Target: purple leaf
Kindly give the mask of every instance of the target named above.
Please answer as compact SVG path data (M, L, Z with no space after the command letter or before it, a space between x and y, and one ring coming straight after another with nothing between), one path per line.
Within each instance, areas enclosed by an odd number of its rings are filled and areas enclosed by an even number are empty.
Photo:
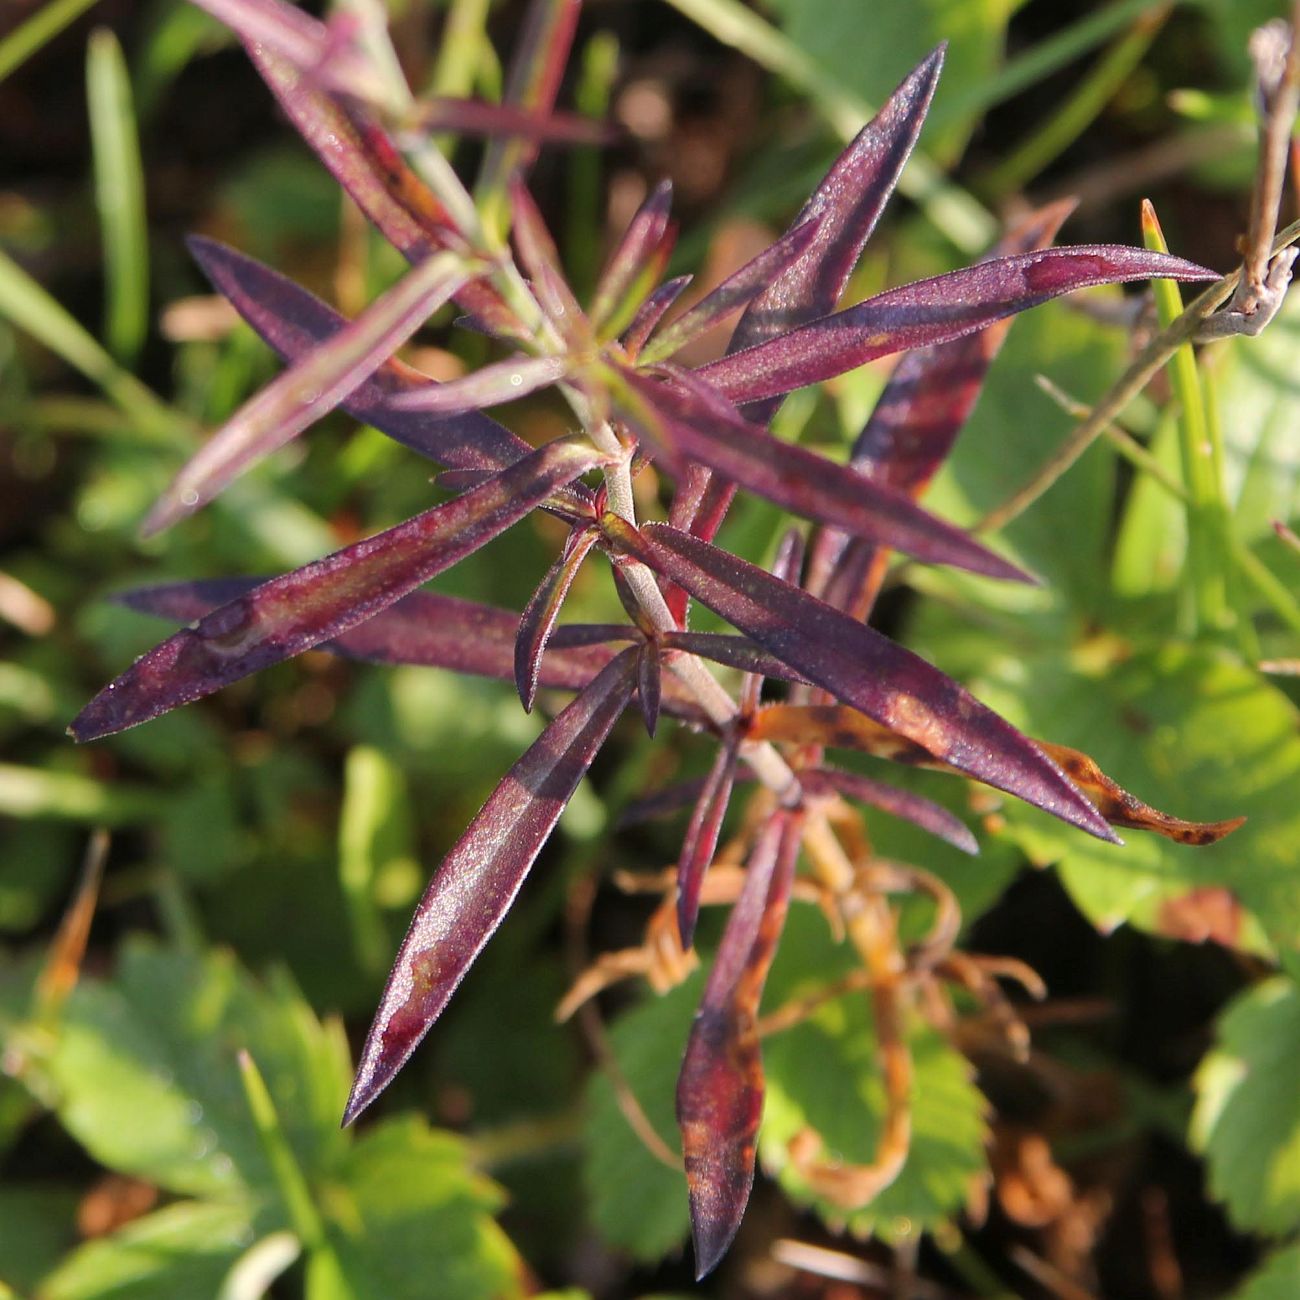
M1217 273L1179 258L1118 245L1093 245L1049 249L988 261L890 290L846 310L827 315L779 337L708 364L695 372L739 404L772 397L837 376L885 355L954 339L1079 288L1153 278L1195 281L1218 279Z
M1025 572L999 557L959 529L922 510L911 498L874 482L807 449L780 441L747 420L698 381L686 376L690 391L654 382L625 371L626 382L638 401L619 410L628 424L681 465L694 462L707 464L733 481L799 515L840 528L883 545L889 545L929 563L948 564L1002 579L1033 581Z
M518 626L514 655L514 678L525 712L531 712L539 682L542 661L560 610L581 565L600 535L597 529L589 526L571 529L561 552L539 585L524 611Z
M406 129L423 132L449 131L461 135L516 137L539 144L603 145L612 143L620 134L613 126L592 118L564 112L537 112L512 105L449 97L438 97L422 101Z
M514 51L503 97L505 106L531 114L549 115L559 91L581 9L581 0L532 0ZM485 157L477 188L480 195L499 191L518 170L529 166L537 151L535 142L517 139L493 139Z
M630 292L647 267L654 263L668 235L672 190L671 183L665 180L657 185L633 217L601 274L590 309L590 317L597 328L607 328L609 323L624 306Z
M989 367L999 351L1012 322L1009 318L963 338L906 353L899 361L854 447L849 463L859 472L914 497L920 494L949 453L978 398ZM807 590L863 619L874 600L889 552L834 530L821 530L815 540ZM1009 232L990 256L1004 256L1048 246L1075 204L1067 200L1039 210ZM826 584L835 573L834 590Z
M315 648L371 663L433 667L505 681L511 679L519 618L514 611L419 590L408 595L371 618ZM540 665L538 687L577 691L588 684L616 653L607 643L639 639L627 625L568 624L555 629ZM178 622L197 621L215 608L247 594L266 580L237 578L172 583L129 591L113 598L134 610Z
M1014 795L1104 840L1116 839L1103 819L1040 748L933 666L859 622L740 559L666 525L649 524L639 530L608 514L602 525L615 545L667 577L824 690L961 772Z
M641 359L646 365L669 357L692 339L716 325L770 287L774 279L803 255L815 239L821 224L820 218L814 217L797 225L718 286L659 333L642 351Z
M445 246L453 228L449 215L429 189L412 172L391 140L378 128L311 83L310 77L262 43L248 42L246 48L253 63L300 134L367 217L410 262L420 261Z
M656 732L662 697L662 675L658 650L654 642L646 642L641 646L638 661L638 683L637 687L638 701L647 732L652 739Z
M689 1037L677 1088L677 1108L689 1194L697 1281L712 1271L728 1248L740 1224L752 1188L757 1134L763 1105L764 1081L756 1020L762 992L787 913L800 837L799 817L780 811L765 826L751 852L740 897L732 910Z
M968 854L975 855L979 853L978 843L968 827L944 807L920 795L845 770L823 767L800 773L807 788L823 784L848 797L908 821Z
M199 7L227 26L246 43L257 43L272 51L294 68L323 85L365 100L383 97L383 87L365 58L345 41L339 27L326 25L295 6L278 0L191 0Z
M383 430L388 436L439 463L453 467L497 471L531 453L532 446L486 416L472 412L458 417L435 417L400 410L393 399L430 383L430 379L395 360L386 362L343 401L342 408L359 421ZM215 288L231 302L246 322L287 362L292 363L309 354L347 326L348 321L302 287L259 262L213 240L193 236L187 241L191 252Z
M670 630L659 634L664 648L670 650L680 650L739 670L745 673L782 680L804 682L803 678L788 665L745 638L726 634Z
M301 357L237 411L184 466L148 516L142 529L145 535L156 533L198 510L252 464L288 442L355 390L464 283L465 276L457 258L441 254L414 268L343 329Z
M734 784L739 750L739 732L725 738L701 789L684 838L677 866L677 920L680 939L684 950L691 947L698 917L700 894L704 876L712 862Z
M622 338L622 344L629 357L635 357L655 327L694 278L690 275L682 275L666 281L652 292L638 310Z
M456 414L502 404L523 397L557 382L573 364L570 358L518 356L484 366L459 379L424 386L394 399L394 404L401 410L427 411L443 414Z
M943 62L945 47L941 45L914 69L875 116L842 153L794 221L796 226L816 217L822 222L814 245L751 304L734 331L728 352L738 352L833 311L912 151L933 96ZM674 499L671 523L709 541L715 535L734 495L734 486L714 479L709 468L702 466L692 471ZM746 414L757 423L768 424L779 403L771 400Z
M343 1119L350 1124L390 1081L420 1042L505 914L569 799L633 693L636 648L623 651L563 710L505 776L436 871L417 908L398 955L365 1044Z
M563 274L558 250L530 193L521 179L516 178L509 187L511 211L511 231L523 270L531 279L540 305L565 339L579 345L591 343L591 333L589 325Z
M259 670L338 636L379 612L492 539L546 498L556 485L591 469L601 458L592 448L557 440L501 473L495 480L386 531L266 583L223 606L156 647L96 696L72 724L71 733L82 742L139 724Z

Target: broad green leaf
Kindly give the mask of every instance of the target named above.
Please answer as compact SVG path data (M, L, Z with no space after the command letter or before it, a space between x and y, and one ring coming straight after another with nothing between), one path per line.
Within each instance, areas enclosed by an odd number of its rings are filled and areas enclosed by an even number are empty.
M495 1185L468 1165L466 1145L455 1136L429 1128L422 1118L410 1115L383 1122L363 1134L343 1159L322 1198L330 1236L355 1300L425 1300L433 1293L462 1300L503 1300L522 1293L522 1265L509 1241L491 1217L505 1199Z
M586 1101L584 1173L592 1221L609 1243L626 1248L639 1260L657 1260L684 1243L690 1227L685 1172L669 1168L646 1149L619 1108L613 1087L606 1074L596 1073L589 1086ZM654 1129L671 1151L678 1150L674 1105L676 1083L693 1015L703 988L699 973L663 997L651 997L617 1020L610 1030L611 1042L623 1075Z
M215 951L201 956L169 950L137 938L122 948L112 980L82 981L68 1002L62 1030L48 1066L59 1094L58 1113L65 1128L104 1166L145 1178L180 1194L229 1196L272 1189L270 1173L247 1106L236 1063L236 1050L247 1047L261 1067L300 1165L310 1178L335 1164L345 1140L338 1128L349 1072L347 1047L339 1031L320 1024L286 976L273 976L265 987L255 984L226 953Z
M1211 1193L1226 1205L1230 1219L1242 1230L1276 1234L1292 1233L1300 1224L1300 1024L1300 989L1287 977L1275 977L1236 998L1220 1019L1216 1044L1196 1074L1197 1101L1191 1124L1191 1142L1207 1156Z
M1240 1288L1233 1292L1232 1300L1293 1300L1300 1292L1300 1242L1278 1250L1271 1254L1257 1270L1249 1276Z
M253 1240L254 1229L246 1205L188 1201L175 1204L130 1223L117 1233L90 1242L76 1249L43 1281L37 1293L41 1300L209 1300L218 1293L225 1275Z
M1128 832L1123 847L1087 842L1083 836L1063 834L1025 806L1009 803L1003 808L1012 833L1034 862L1056 865L1075 902L1096 925L1107 931L1127 921L1156 932L1193 939L1216 938L1233 945L1259 948L1263 931L1282 949L1300 950L1300 877L1295 870L1295 845L1300 839L1300 811L1293 796L1300 778L1300 719L1290 699L1250 670L1209 651L1173 645L1153 653L1135 653L1118 641L1099 640L1071 656L999 657L975 692L1032 734L1085 750L1116 781L1144 800L1172 814L1210 820L1245 815L1245 826L1216 845L1192 848L1138 832Z
M986 1103L972 1082L970 1065L937 1032L916 1022L908 1029L914 1072L911 1100L912 1141L907 1161L896 1181L869 1206L849 1212L816 1196L788 1161L788 1144L806 1127L823 1136L827 1158L866 1165L873 1157L884 1108L884 1092L868 1000L863 994L852 994L823 1005L810 1019L763 1042L768 1089L760 1142L762 1160L793 1199L816 1209L829 1223L843 1223L856 1234L899 1240L944 1223L963 1209L973 1182L985 1175ZM832 945L823 920L807 908L794 908L770 981L764 1009L826 985L853 964L850 951Z

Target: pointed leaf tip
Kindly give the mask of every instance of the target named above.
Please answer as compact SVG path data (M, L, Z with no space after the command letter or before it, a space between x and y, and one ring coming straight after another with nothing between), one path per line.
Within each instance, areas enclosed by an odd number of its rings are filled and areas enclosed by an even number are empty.
M365 1043L345 1113L345 1122L354 1118L385 1088L418 1046L505 915L562 812L631 696L635 685L637 647L620 652L554 720L507 773L438 868L423 895L402 944Z

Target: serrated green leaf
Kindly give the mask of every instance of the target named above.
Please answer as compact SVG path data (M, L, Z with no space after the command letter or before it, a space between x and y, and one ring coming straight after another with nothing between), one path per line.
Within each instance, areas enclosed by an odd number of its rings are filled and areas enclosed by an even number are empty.
M274 1185L243 1094L235 1054L241 1046L251 1051L262 1068L300 1165L311 1176L335 1164L345 1140L337 1127L351 1072L346 1045L337 1029L321 1025L286 976L273 977L266 986L256 985L225 952L190 955L136 939L123 948L112 980L82 982L70 998L49 1068L60 1097L57 1108L63 1126L102 1164L186 1195L237 1195L246 1190L269 1191Z
M248 1207L238 1203L180 1202L132 1222L118 1232L76 1248L43 1282L36 1293L42 1300L209 1300L218 1293L225 1275L254 1238Z
M871 1205L850 1213L817 1197L788 1161L788 1143L805 1128L812 1128L824 1138L828 1158L866 1165L873 1157L884 1109L884 1092L868 1001L859 993L825 1004L808 1020L763 1042L768 1091L760 1140L760 1155L792 1200L815 1208L829 1223L846 1225L852 1233L896 1240L942 1224L964 1208L973 1180L985 1175L986 1102L971 1080L971 1066L936 1031L914 1022L908 1032L914 1070L911 1105L912 1143L902 1174ZM826 985L854 963L846 948L832 946L823 920L808 909L794 910L769 982L766 1007Z
M682 1244L690 1227L685 1172L669 1168L646 1149L619 1109L612 1084L603 1073L595 1073L587 1091L583 1171L592 1220L606 1241L629 1250L637 1259L658 1260ZM675 1089L690 1026L704 984L699 973L663 997L649 999L618 1019L610 1031L611 1043L623 1074L651 1124L670 1150L677 1150L679 1142L675 1119Z
M1231 1300L1293 1300L1300 1292L1300 1242L1272 1253L1264 1262L1232 1295Z
M1003 806L1011 832L1035 862L1056 865L1077 906L1104 931L1126 922L1160 933L1195 939L1200 922L1192 913L1201 904L1222 910L1205 918L1215 936L1242 947L1261 948L1264 934L1279 947L1300 949L1300 877L1295 868L1295 844L1300 841L1300 808L1293 797L1300 781L1300 715L1287 696L1246 668L1208 650L1177 646L1125 658L1128 648L1116 642L1082 647L1073 657L999 658L993 678L975 684L975 693L1029 733L1084 750L1115 780L1143 800L1172 814L1210 820L1245 815L1246 825L1214 846L1192 848L1139 832L1128 832L1123 847L1085 842L1085 837L1058 831L1025 805L1009 801ZM1237 900L1255 917L1240 916Z
M522 1265L509 1241L491 1216L504 1202L498 1187L468 1165L466 1145L453 1135L431 1129L420 1116L402 1116L365 1131L346 1156L322 1198L331 1241L356 1300L426 1300L432 1291L460 1300L502 1300L522 1293Z
M1276 977L1239 996L1220 1018L1216 1045L1203 1061L1196 1075L1197 1100L1191 1124L1191 1143L1206 1155L1211 1193L1226 1205L1230 1219L1241 1229L1276 1234L1290 1233L1300 1226L1300 1034L1300 989L1288 978Z

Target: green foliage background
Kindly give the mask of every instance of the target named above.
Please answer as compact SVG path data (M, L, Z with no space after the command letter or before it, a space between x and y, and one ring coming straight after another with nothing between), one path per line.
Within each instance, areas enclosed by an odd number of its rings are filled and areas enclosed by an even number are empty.
M137 523L196 442L275 369L243 326L167 341L159 311L204 287L183 256L182 230L214 232L333 298L340 249L368 297L396 275L396 256L356 226L215 24L178 0L120 1L73 22L84 4L20 4L0 22L1 117L30 124L0 170L0 567L50 610L50 624L0 625L0 1291L44 1300L510 1296L570 1285L602 1297L687 1289L685 1182L640 1144L580 1035L550 1018L570 975L561 934L568 890L589 873L670 862L677 827L615 834L617 810L645 787L703 767L706 746L680 733L651 748L628 724L575 800L515 912L420 1055L356 1133L337 1129L353 1053L424 877L537 729L506 686L410 669L380 671L311 654L143 728L78 751L62 730L89 694L160 637L160 628L110 602L113 591L171 578L278 572L415 512L431 499L427 468L376 433L334 417L165 538L137 541ZM1200 852L1137 834L1114 850L1011 804L980 825L983 856L972 861L884 818L871 831L880 852L936 872L963 904L969 947L1047 957L1069 996L1104 996L1124 1009L1118 1027L1049 1030L1041 1047L1066 1071L1100 1070L1124 1099L1122 1115L1054 1138L1057 1158L1084 1187L1097 1150L1129 1162L1107 1187L1123 1206L1140 1179L1205 1182L1172 1221L1190 1293L1268 1300L1300 1294L1300 867L1300 731L1293 688L1257 665L1298 656L1286 603L1234 587L1235 635L1194 638L1186 616L1182 506L1102 442L997 541L1047 582L1032 592L939 572L909 570L889 628L1034 735L1077 746L1147 801L1186 817L1250 816L1241 833ZM599 70L621 49L621 85L653 79L665 50L686 61L682 104L714 75L765 66L748 129L726 147L722 182L688 195L686 253L714 248L739 217L782 227L844 135L939 38L952 42L947 70L906 191L951 168L948 187L898 204L857 273L860 291L957 266L988 242L995 212L1080 179L1155 140L1192 158L1154 193L1174 249L1227 270L1244 213L1253 137L1245 38L1284 7L1269 0L1055 6L1047 0L671 0L590 6L575 66L589 104L612 92ZM963 1218L1007 1097L991 1067L915 1017L914 1147L903 1175L872 1207L848 1215L817 1199L788 1163L788 1141L811 1125L843 1160L869 1159L883 1106L867 1004L841 997L769 1044L763 1187L731 1261L706 1293L744 1296L774 1235L927 1244L924 1265L971 1294L1037 1294L1006 1253L1028 1230ZM1081 402L1096 401L1125 363L1126 336L1062 304L1018 324L930 506L964 523L1000 501L1065 437L1073 422L1033 381L1041 373ZM1289 310L1262 339L1221 344L1204 361L1224 423L1227 498L1235 530L1294 604L1300 561L1270 527L1300 516L1300 312ZM611 1050L657 1133L673 1146L672 1090L700 976L666 995L615 998ZM606 225L606 182L672 165L671 139L600 162L586 152L544 161L538 188L571 247ZM558 534L531 520L448 575L438 589L520 608L549 562ZM92 827L113 830L108 867L76 988L50 983L55 940ZM768 1007L836 979L850 964L814 909L798 906L770 981ZM886 373L871 368L783 411L783 434L842 449ZM490 95L522 6L457 2L471 83ZM1159 384L1125 414L1127 428L1176 471L1176 411ZM390 0L403 52L428 72L445 3ZM1083 209L1070 238L1136 240L1135 192ZM1112 1295L1143 1295L1141 1257L1106 1239L1088 1274ZM646 909L605 890L595 913L598 950L635 943ZM768 554L779 522L765 506L739 506L722 540L755 560ZM145 1211L88 1238L77 1224L125 1178L146 1193ZM1229 901L1224 947L1182 948L1187 900ZM594 569L580 578L570 616L602 618L613 597ZM905 778L975 820L968 790L939 777ZM559 411L540 403L512 413L518 428L553 429ZM1134 24L1158 11L1168 18L1138 49ZM1178 1151L1158 1172L1142 1162L1160 1141ZM1018 903L1046 899L1042 935ZM482 360L482 341L458 335L462 361Z

